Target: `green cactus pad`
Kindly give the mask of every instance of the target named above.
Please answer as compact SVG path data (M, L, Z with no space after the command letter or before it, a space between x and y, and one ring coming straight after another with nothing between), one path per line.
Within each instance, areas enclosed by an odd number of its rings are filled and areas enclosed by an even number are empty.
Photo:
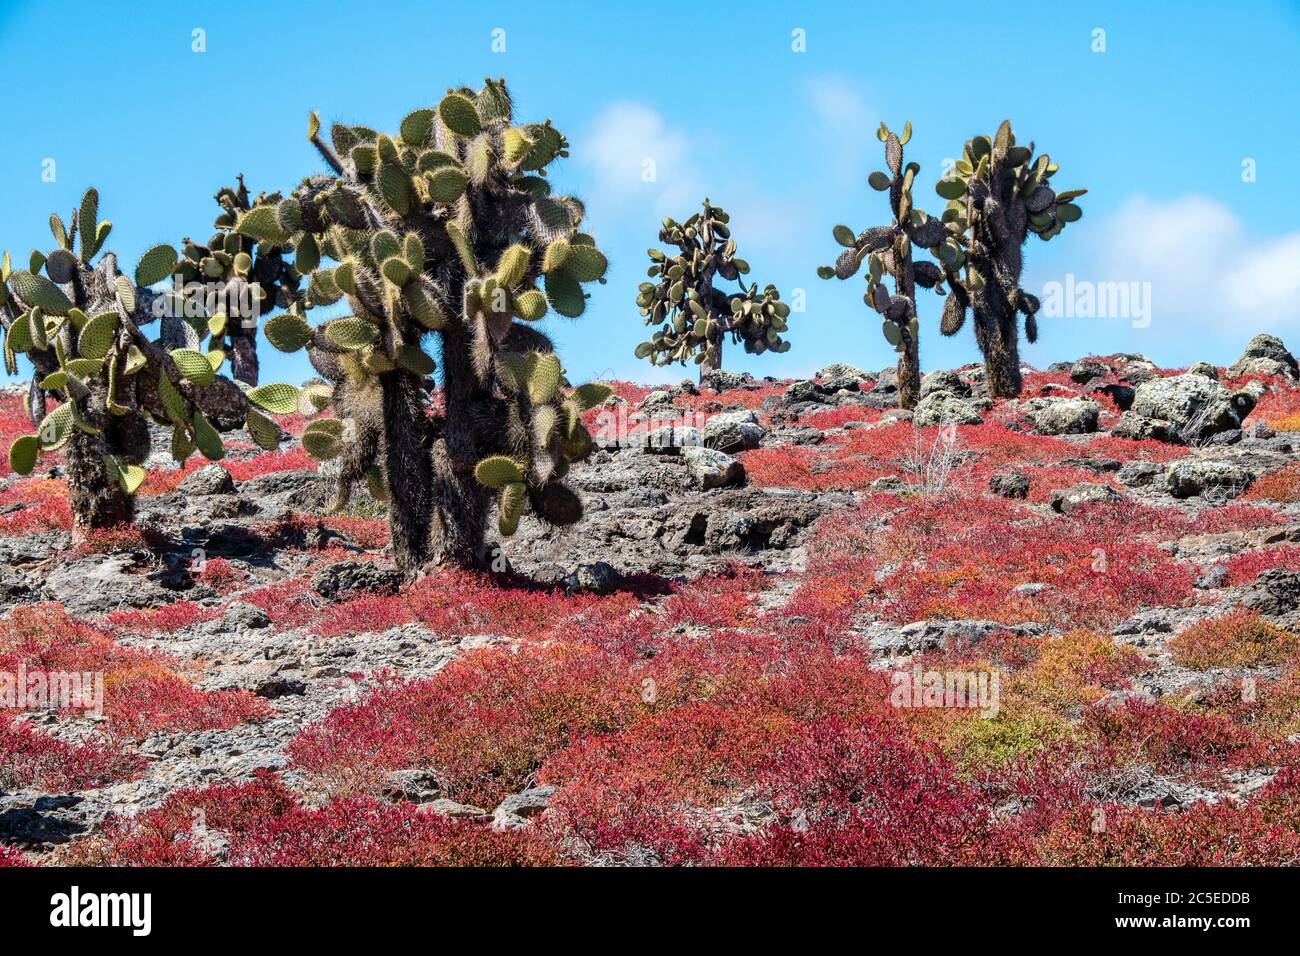
M403 299L411 316L425 328L436 331L442 328L445 320L441 310L432 295L425 289L421 283L409 283L403 290Z
M508 457L499 455L486 458L478 463L475 470L475 477L478 482L488 488L501 488L510 483L521 482L524 478L524 470L518 462Z
M310 423L304 430L301 439L303 449L312 457L319 461L328 461L338 456L342 451L341 441L343 430L343 422L337 419L326 419Z
M456 201L463 195L468 185L469 180L464 171L457 166L446 166L425 174L425 178L432 201L438 204L448 204Z
M166 374L160 370L158 378L158 389L160 401L167 416L174 424L181 425L188 424L189 412L184 399Z
M249 408L246 413L245 427L259 448L270 451L275 450L279 447L279 428L270 419L254 409Z
M376 185L386 205L396 214L403 217L410 213L414 202L414 195L409 175L401 163L380 163L376 176Z
M35 435L23 435L16 439L11 445L8 452L8 460L10 468L19 475L29 475L34 468L37 461L40 449L40 443Z
M453 133L466 138L477 136L482 130L482 124L474 102L464 95L457 93L450 93L439 103L438 112L443 122Z
M498 529L502 535L513 535L518 527L526 497L526 485L521 482L513 482L502 488L498 504L499 512Z
M401 122L399 132L401 139L410 146L426 146L431 140L433 128L433 110L425 108L414 111L406 116Z
M588 383L574 389L571 396L577 403L580 409L584 411L597 407L613 394L613 389L606 385L598 383Z
M173 460L182 464L189 459L196 449L187 429L179 426L174 427L170 447L170 452Z
M193 415L192 424L194 441L201 454L210 461L220 461L224 456L224 446L220 435L204 416L201 411L196 410Z
M88 359L103 359L116 338L120 319L117 312L104 312L91 317L81 331L78 340L78 350L80 357Z
M585 309L585 297L577 280L564 269L545 273L544 284L547 299L551 307L559 314L571 318L575 318L581 315Z
M309 323L301 316L292 312L283 312L269 318L264 325L263 330L268 341L278 350L289 353L297 351L307 345L312 340L313 330Z
M254 208L240 215L236 228L236 232L260 242L264 242L278 245L286 242L290 238L278 220L276 206L267 205Z
M211 384L215 379L213 368L206 354L190 349L175 349L170 354L182 376L195 385L202 386Z
M37 429L36 437L42 451L53 451L62 447L71 436L75 403L66 402L53 411L46 415Z
M32 308L39 308L46 313L56 316L64 316L74 306L57 286L45 277L30 272L20 271L12 274L10 280L14 291L22 301Z
M259 408L272 414L282 415L297 412L299 389L287 383L270 383L249 390L246 394L249 401Z
M379 329L369 320L353 317L345 317L328 322L324 330L326 338L333 344L343 349L359 349L376 342L379 336Z
M97 241L99 196L95 188L89 188L83 196L78 213L77 225L80 242L80 257L85 262L89 262L98 251L99 245Z
M531 258L531 249L525 245L517 243L507 248L502 254L498 261L495 277L499 285L508 288L516 286L525 277Z
M425 376L432 374L436 367L434 360L417 345L406 345L397 350L396 361L399 366L418 375Z
M515 315L526 321L536 321L540 319L546 314L547 308L546 298L539 290L529 289L513 297L512 302L512 308Z
M526 356L524 370L522 377L531 400L535 405L551 401L557 392L562 372L560 361L554 353L533 352Z
M607 259L600 251L593 246L575 243L570 245L570 250L564 264L564 270L579 282L588 282L597 280L603 277L608 267Z

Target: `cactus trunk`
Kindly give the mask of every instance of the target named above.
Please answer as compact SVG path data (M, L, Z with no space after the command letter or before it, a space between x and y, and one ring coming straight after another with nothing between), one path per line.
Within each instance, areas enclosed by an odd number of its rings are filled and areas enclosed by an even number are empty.
M711 343L711 348L704 353L704 357L700 363L699 379L702 384L709 373L720 370L722 366L723 335L720 329L718 333Z
M428 429L412 427L412 423L422 423L426 420L425 405L418 382L410 373L394 370L380 377L383 410L385 463L390 498L389 523L394 561L399 569L410 578L430 560L434 504L432 492L433 474L427 439Z
M919 363L919 344L909 337L899 356L896 373L898 396L898 407L904 409L913 409L919 399L920 380Z
M430 545L432 560L440 564L471 568L485 567L484 531L489 507L487 492L475 477L475 467L483 455L480 447L483 401L492 397L480 384L473 370L470 334L458 323L443 330L442 366L445 409L445 417L440 434L434 443L430 464L432 471L432 508L425 512L431 516L432 534Z
M246 329L240 327L230 333L231 353L230 358L232 375L235 380L254 387L258 384L259 366L256 348L256 328Z
M72 513L74 542L83 541L89 532L131 522L134 516L134 500L108 472L103 457L103 442L101 436L88 434L78 430L70 439L66 448L66 458L70 508Z
M1002 291L1002 286L991 278L974 300L974 326L977 343L984 357L986 384L991 398L1017 398L1022 387L1018 349L1018 327L1015 309Z

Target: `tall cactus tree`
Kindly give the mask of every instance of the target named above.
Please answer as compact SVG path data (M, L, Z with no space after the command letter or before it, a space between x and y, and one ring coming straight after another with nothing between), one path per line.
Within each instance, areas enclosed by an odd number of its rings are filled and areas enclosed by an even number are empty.
M217 425L244 422L259 445L275 448L280 430L262 412L286 413L298 409L298 390L282 383L245 391L217 373L225 354L184 348L167 351L141 333L140 326L155 319L157 294L147 288L172 274L178 257L171 245L156 245L143 255L131 280L119 273L114 253L100 254L112 224L98 219L99 194L91 188L66 228L57 214L49 221L57 246L47 254L32 252L28 270L12 271L7 252L0 267L3 283L4 362L9 373L16 374L18 353L28 354L36 371L28 407L38 431L14 440L8 452L10 466L19 474L31 473L41 455L65 451L75 535L129 521L133 517L133 494L145 478L143 463L150 451L149 420L173 426L172 454L182 462L197 450L213 461L225 454ZM46 394L61 402L52 412L44 413Z
M974 332L985 361L986 382L991 396L1017 397L1022 386L1018 348L1018 314L1023 315L1026 339L1036 341L1039 300L1020 286L1023 264L1023 245L1031 232L1048 241L1083 214L1073 201L1087 192L1081 188L1057 193L1048 182L1058 169L1045 152L1035 156L1034 144L1018 145L1009 120L1003 122L992 138L981 134L966 142L962 157L935 188L948 203L943 218L953 238L939 249L945 269L955 274L964 269L966 277L952 281L953 291L945 305L939 330L946 335L954 335L963 327L968 309L974 309Z
M692 360L700 366L701 380L709 372L721 368L724 341L728 336L751 354L789 351L790 343L782 339L790 312L774 285L769 284L760 292L756 282L748 286L739 278L749 272L748 262L736 256L736 242L731 237L727 212L705 199L702 210L681 223L666 217L658 239L677 248L678 254L670 256L658 249L649 249L649 276L653 281L640 284L636 301L647 326L661 325L648 340L636 346L635 355L659 365ZM739 283L739 291L728 293L714 287L715 277Z
M183 310L169 310L162 320L162 342L169 347L199 348L204 337L211 337L207 348L228 354L233 379L255 387L260 379L256 338L259 319L277 308L287 308L301 299L300 276L289 257L293 252L285 226L266 214L248 215L255 209L277 210L281 198L278 193L250 197L241 174L234 185L221 188L214 197L222 209L214 221L215 233L204 245L184 238L176 278L184 285Z
M309 178L272 215L294 233L298 270L310 274L306 306L320 307L345 299L352 314L313 328L297 306L270 319L264 328L269 342L287 352L306 346L313 365L332 384L337 420L317 423L304 434L305 447L320 458L342 457L337 506L344 504L353 481L363 478L388 499L394 558L408 575L433 562L481 567L488 559L484 529L495 495L500 533L512 534L526 507L551 524L571 524L582 516L580 499L561 482L571 462L583 458L593 447L580 415L606 397L609 389L594 385L567 392L562 367L547 338L531 326L550 310L569 318L585 311L583 284L603 279L607 260L582 230L583 204L570 196L554 196L544 173L554 160L567 155L567 140L549 123L514 125L510 98L503 81L487 80L481 90L452 89L437 106L408 114L394 137L362 126L333 125L327 144L313 113L307 133L331 172ZM430 399L434 361L420 346L430 332L438 338L442 389L439 402ZM237 231L248 232L242 215Z
M882 122L876 135L885 145L887 172L873 171L867 181L877 191L887 192L894 221L888 225L869 228L856 235L848 226L836 225L832 236L845 248L833 267L821 266L817 272L824 280L834 277L844 280L856 275L866 260L868 286L863 300L883 317L882 332L887 342L898 352L897 381L899 408L913 408L919 397L920 378L919 353L919 327L915 298L916 285L944 294L944 272L932 262L913 260L913 247L929 248L937 246L948 234L942 223L913 206L912 187L920 166L912 161L903 166L903 148L911 137L911 124L906 122L901 135L894 133ZM894 282L892 294L883 280L887 274Z

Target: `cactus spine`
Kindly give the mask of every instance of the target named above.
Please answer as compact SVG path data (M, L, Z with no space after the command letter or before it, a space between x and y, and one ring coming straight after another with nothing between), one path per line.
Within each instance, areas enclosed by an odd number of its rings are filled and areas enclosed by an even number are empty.
M700 366L700 376L721 368L723 345L727 335L751 354L789 351L790 343L782 339L790 312L774 285L769 284L760 292L756 282L748 286L739 278L749 272L748 262L736 256L736 242L731 237L728 213L705 198L702 210L681 223L666 217L658 239L677 248L678 254L670 256L657 249L648 249L650 282L640 284L636 302L647 326L662 325L647 341L636 346L635 355L658 365L692 360ZM739 283L740 292L728 294L714 287L714 276Z
M1003 122L993 137L980 135L968 140L953 170L936 184L936 192L949 202L943 217L951 236L940 247L941 260L952 281L953 291L945 305L940 329L947 336L960 331L968 309L973 309L976 340L984 356L987 386L992 397L1018 397L1021 387L1017 315L1023 315L1026 339L1036 341L1039 300L1019 286L1023 265L1022 247L1031 232L1046 241L1058 236L1067 223L1078 220L1083 212L1073 201L1087 192L1083 188L1056 193L1049 181L1058 169L1045 152L1035 156L1034 145L1018 146L1009 120Z

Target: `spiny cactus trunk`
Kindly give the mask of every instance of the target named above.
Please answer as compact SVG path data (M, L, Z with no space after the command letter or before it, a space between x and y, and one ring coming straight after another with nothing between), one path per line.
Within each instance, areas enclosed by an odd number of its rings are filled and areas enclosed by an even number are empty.
M903 346L900 351L896 372L898 395L898 407L904 409L913 409L919 399L920 380L919 357L919 340L905 329L902 334ZM914 304L916 287L914 263L909 249L908 253L902 260L896 276L896 292ZM914 305L911 311L914 318Z
M385 462L390 497L389 519L392 548L396 565L407 577L412 576L431 559L431 530L434 521L433 472L427 439L429 430L412 425L426 421L425 407L417 380L405 371L394 371L381 376Z
M1018 328L1015 309L1003 292L994 275L986 280L985 288L974 298L974 326L977 343L984 357L986 385L991 398L1015 398L1019 396L1022 386L1018 348Z
M102 455L103 445L101 436L88 434L77 430L65 447L70 506L73 518L73 542L80 542L93 530L113 527L131 521L134 516L134 500L107 471Z
M909 339L900 354L896 371L898 395L898 407L904 409L913 409L919 400L920 381L919 362L919 346L917 342Z
M457 323L442 330L442 365L445 417L440 436L433 442L432 459L431 559L439 564L471 568L484 568L487 561L484 544L484 533L489 503L484 488L475 480L474 471L481 456L479 426L483 419L479 412L484 394L472 367L470 334Z
M699 380L702 384L709 373L720 370L722 366L723 335L719 333L715 340L711 342L711 350L705 353L705 357L699 365Z
M232 351L230 356L232 376L235 380L254 387L258 384L259 366L256 348L256 328L247 330L241 328L231 334Z

